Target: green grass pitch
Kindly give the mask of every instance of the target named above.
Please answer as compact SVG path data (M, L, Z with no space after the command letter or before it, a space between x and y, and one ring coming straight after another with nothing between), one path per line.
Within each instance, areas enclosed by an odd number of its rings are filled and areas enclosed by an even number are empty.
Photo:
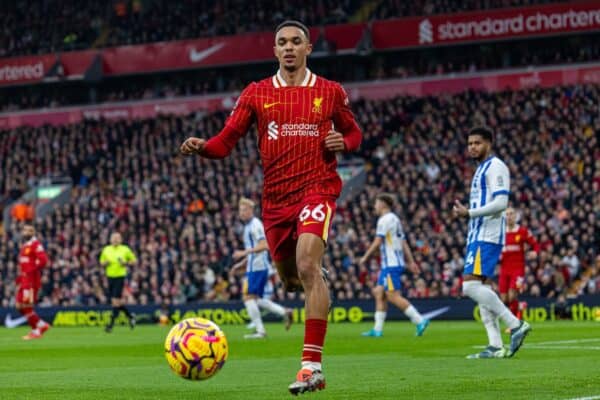
M361 338L359 333L370 328L371 324L330 324L325 348L324 369L327 379L327 388L322 392L303 394L304 398L325 399L512 399L568 399L600 396L600 324L592 322L549 322L536 324L524 347L513 359L491 360L466 360L465 355L479 351L477 346L487 343L482 324L474 322L434 322L422 338L414 337L413 326L405 322L388 322L384 338ZM123 327L116 328L111 335L98 328L52 328L41 341L25 342L20 339L27 329L0 329L0 399L177 399L280 399L291 398L286 389L298 370L303 331L302 325L296 325L287 333L280 324L267 324L268 340L244 341L242 337L246 330L239 326L224 326L230 346L229 360L217 376L205 382L190 382L173 375L165 361L162 346L169 328L156 326L140 326L133 331Z

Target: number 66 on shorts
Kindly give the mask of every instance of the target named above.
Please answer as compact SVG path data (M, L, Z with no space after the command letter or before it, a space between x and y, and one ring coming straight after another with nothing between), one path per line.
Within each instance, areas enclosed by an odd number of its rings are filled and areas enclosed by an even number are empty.
M336 208L334 198L326 196L311 196L306 198L298 205L263 211L263 220L265 228L267 241L274 261L281 261L292 257L295 253L295 248L298 237L304 233L311 233L319 237L326 243L328 237L332 219Z

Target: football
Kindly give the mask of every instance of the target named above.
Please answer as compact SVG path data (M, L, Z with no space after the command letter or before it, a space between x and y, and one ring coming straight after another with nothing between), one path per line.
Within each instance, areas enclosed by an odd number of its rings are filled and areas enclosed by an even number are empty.
M170 367L177 375L190 380L205 380L215 375L224 365L228 356L228 346L226 336L219 326L209 320L201 318L189 318L178 323L172 327L165 341L165 356Z

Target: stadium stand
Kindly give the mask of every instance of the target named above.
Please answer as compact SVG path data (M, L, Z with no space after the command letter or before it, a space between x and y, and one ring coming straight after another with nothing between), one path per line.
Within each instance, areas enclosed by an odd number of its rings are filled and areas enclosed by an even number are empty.
M252 7L247 7L247 2L239 0L220 1L208 0L190 0L173 3L165 0L116 0L105 2L62 0L41 0L27 1L19 0L0 3L0 23L3 33L0 37L0 57L50 53L71 50L215 36L270 30L280 22L288 18L302 19L307 25L317 25L364 21L418 15L424 15L548 3L548 0L501 0L489 1L475 0L457 3L440 0L424 0L409 2L394 0L361 2L356 0L300 1L254 1Z
M403 96L388 100L355 102L353 108L366 133L360 152L370 171L365 189L358 197L340 204L327 256L336 299L368 298L376 275L374 259L368 269L359 269L356 261L373 235L375 219L370 208L378 191L397 192L400 212L422 273L404 278L404 292L410 297L458 296L466 225L452 220L449 213L454 198L466 199L466 186L473 169L464 152L466 128L484 122L497 130L497 153L507 161L513 177L511 203L521 211L521 222L530 228L544 249L537 260L529 260L525 292L532 296L556 297L574 291L589 293L598 291L596 244L600 242L597 216L600 192L599 115L600 88L597 84L493 93L475 92L419 98ZM130 304L179 303L195 300L240 299L240 281L228 275L233 250L240 248L240 224L236 217L236 200L242 195L258 200L261 192L261 176L254 133L247 134L230 157L220 162L178 156L177 149L183 138L197 133L207 137L216 133L227 115L223 112L143 120L91 121L59 127L21 128L0 131L0 196L18 198L14 188L25 190L29 178L47 175L68 175L76 183L71 202L36 224L53 263L43 273L42 305L103 304L107 285L97 263L98 253L111 231L120 230L141 261L133 268L127 294ZM0 241L0 283L14 281L18 248L15 224ZM12 306L14 285L5 284L0 299L2 306ZM279 287L277 297L287 298Z
M462 46L459 56L455 47L382 53L366 58L327 57L323 59L315 58L311 60L311 69L324 76L334 76L344 82L352 82L368 79L377 80L426 76L440 76L449 74L533 66L590 62L600 59L600 34L586 34L565 37L495 43L488 45L477 44ZM40 108L54 108L64 106L94 104L106 102L180 97L241 90L246 82L260 79L271 72L272 65L267 64L243 71L247 76L242 76L238 68L205 69L115 78L103 81L102 84L81 82L58 82L53 84L7 87L0 87L0 110L4 112ZM352 62L355 68L347 68L348 62Z

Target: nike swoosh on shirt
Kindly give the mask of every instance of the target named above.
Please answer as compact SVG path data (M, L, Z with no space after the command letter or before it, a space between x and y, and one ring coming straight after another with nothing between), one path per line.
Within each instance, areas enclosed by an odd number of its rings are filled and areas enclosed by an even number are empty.
M309 225L312 224L317 224L321 222L318 221L305 221L304 223L303 221L303 226Z
M264 109L267 109L279 104L281 103L279 102L275 102L273 103L264 103Z
M9 328L14 328L22 324L27 321L26 317L23 316L15 319L12 319L11 314L6 314L4 322L6 327Z
M197 51L193 46L189 52L189 58L191 62L196 63L200 62L211 55L215 53L226 45L223 43L218 43L206 49L201 51Z

